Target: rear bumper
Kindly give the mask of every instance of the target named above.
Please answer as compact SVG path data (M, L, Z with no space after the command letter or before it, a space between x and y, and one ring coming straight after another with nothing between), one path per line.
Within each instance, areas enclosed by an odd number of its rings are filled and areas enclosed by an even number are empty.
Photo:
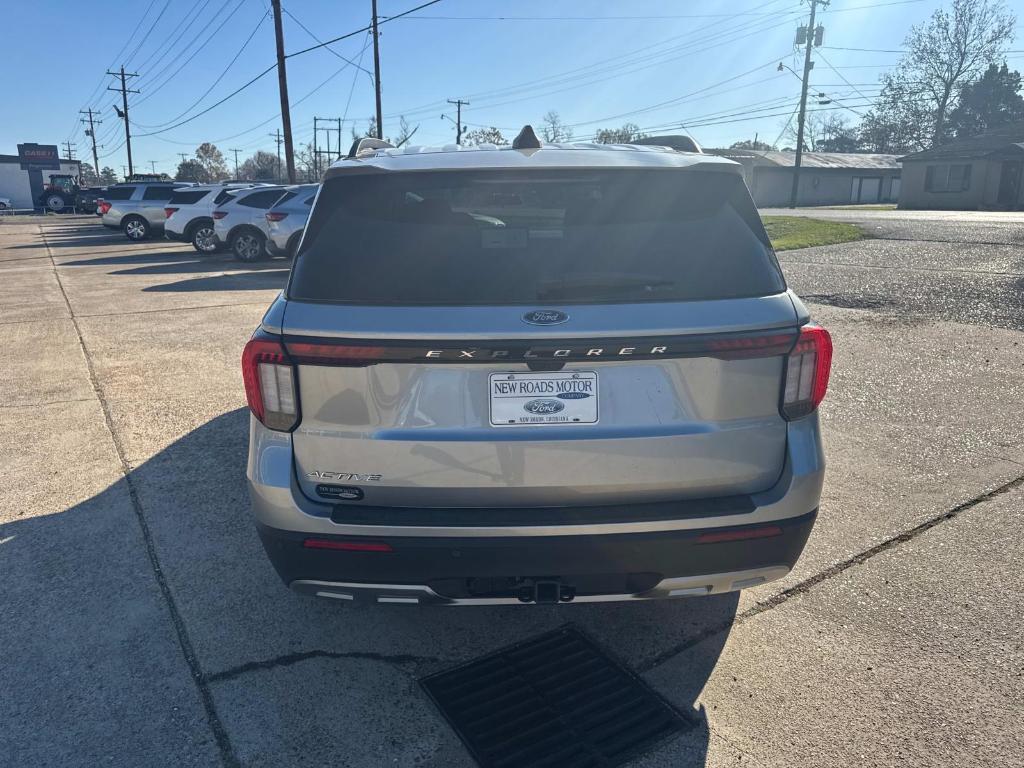
M268 556L284 582L300 593L345 600L452 605L545 602L633 600L716 594L754 586L785 576L799 557L812 528L816 511L797 518L764 525L635 534L491 538L386 538L314 537L317 542L327 541L390 546L390 551L344 551L304 547L308 536L259 526L259 533ZM766 532L769 537L735 541L705 542L706 534Z
M782 474L772 488L750 495L744 509L728 509L716 500L679 502L680 515L645 514L643 505L620 504L617 516L573 521L565 517L544 519L544 509L516 524L501 516L481 515L481 525L460 524L430 510L397 509L386 515L369 514L364 520L350 511L362 506L349 505L344 515L333 504L310 501L299 489L294 475L291 435L268 430L251 418L248 482L254 516L269 557L285 583L302 592L343 599L394 597L382 602L421 602L451 604L520 602L515 590L546 579L571 587L578 600L619 600L715 593L754 585L784 576L796 562L812 528L820 498L825 466L816 414L788 424L786 456ZM700 536L711 531L749 530L765 526L781 529L775 536L741 541L698 543ZM344 551L306 548L306 538L388 544L390 552ZM495 593L470 580L495 579Z

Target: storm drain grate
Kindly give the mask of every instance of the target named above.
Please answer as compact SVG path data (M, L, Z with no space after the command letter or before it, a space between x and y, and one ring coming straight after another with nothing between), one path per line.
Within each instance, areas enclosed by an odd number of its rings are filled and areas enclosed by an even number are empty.
M590 766L605 768L619 765L687 727L687 722L637 677L603 653L596 645L575 629L563 628L512 646L449 671L426 677L420 682L478 762L483 768L524 768Z

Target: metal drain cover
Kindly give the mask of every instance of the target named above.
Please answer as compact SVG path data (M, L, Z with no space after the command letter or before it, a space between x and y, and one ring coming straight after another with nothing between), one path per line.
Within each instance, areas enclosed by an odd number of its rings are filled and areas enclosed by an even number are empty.
M636 676L614 661L576 629L563 628L506 648L448 671L426 677L420 682L479 764L485 768L525 768L583 766L615 767L647 750L666 737L690 727L685 719Z

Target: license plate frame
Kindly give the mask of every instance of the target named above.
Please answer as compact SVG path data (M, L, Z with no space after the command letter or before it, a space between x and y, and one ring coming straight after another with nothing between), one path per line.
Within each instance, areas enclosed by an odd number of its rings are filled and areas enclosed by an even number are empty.
M532 372L502 371L490 373L488 377L488 408L490 426L499 428L518 427L580 426L597 424L600 418L599 403L599 378L597 371L564 370L560 371Z

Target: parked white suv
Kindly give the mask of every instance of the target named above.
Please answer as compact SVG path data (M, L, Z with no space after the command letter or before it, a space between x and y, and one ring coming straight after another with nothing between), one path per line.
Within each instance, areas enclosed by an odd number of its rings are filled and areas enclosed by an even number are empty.
M228 201L239 192L259 185L243 182L202 185L174 191L164 210L166 217L164 234L167 239L182 242L190 242L197 252L204 254L212 254L221 248L214 236L214 221L212 215L214 209Z
M227 245L236 259L245 262L253 262L264 258L266 254L265 250L269 232L265 214L273 206L287 193L283 186L250 189L239 193L219 206L213 211L214 233L218 246Z

